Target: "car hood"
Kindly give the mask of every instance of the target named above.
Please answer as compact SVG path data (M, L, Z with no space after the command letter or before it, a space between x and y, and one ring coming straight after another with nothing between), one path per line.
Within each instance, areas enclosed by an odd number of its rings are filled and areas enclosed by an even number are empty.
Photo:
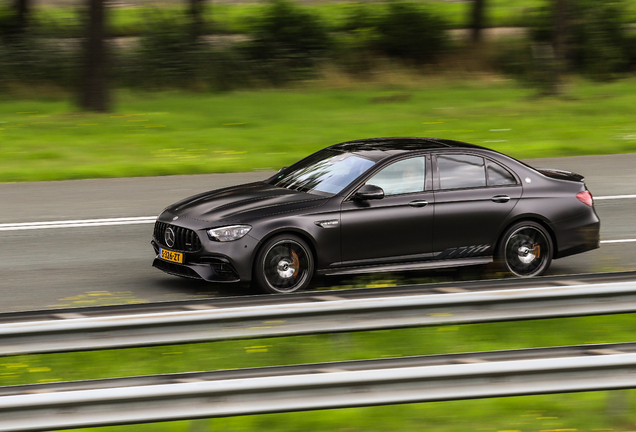
M571 181L581 182L585 181L583 176L569 171L553 169L545 168L537 168L537 171L546 176L552 178Z
M217 222L231 220L235 222L266 216L276 213L301 210L321 205L330 198L319 196L274 186L262 182L258 182L206 192L187 198L174 204L165 210L171 213L186 218L208 222Z

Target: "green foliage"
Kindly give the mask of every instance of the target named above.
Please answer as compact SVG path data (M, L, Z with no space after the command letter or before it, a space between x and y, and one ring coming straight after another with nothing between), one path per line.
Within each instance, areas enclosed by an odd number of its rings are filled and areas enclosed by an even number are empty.
M8 36L12 35L18 31L17 22L17 15L14 10L8 7L8 5L0 4L0 37L4 39Z
M380 50L388 56L418 63L423 63L432 61L444 51L448 44L446 33L447 24L442 18L412 3L397 1L389 3L387 12L381 16L377 23L378 40L377 45Z
M613 73L626 71L629 65L629 56L627 42L627 28L623 18L625 8L623 2L615 0L599 2L588 0L575 2L574 18L572 40L573 48L571 57L575 66L596 77L606 77Z
M41 29L38 21L32 20L29 26L23 30L17 28L17 17L11 9L0 7L0 86L6 87L14 83L25 85L36 83L47 83L69 88L74 82L73 77L76 72L78 57L78 50L79 44L74 41L67 41L53 38L51 34Z
M621 0L598 1L594 0L580 0L573 2L569 2L568 19L568 37L566 41L567 59L571 70L585 74L598 79L605 79L613 77L617 73L625 72L635 65L634 60L635 55L633 39L629 34L626 21L627 9L626 3ZM554 12L551 4L538 10L536 10L531 31L532 41L537 44L545 44L552 43L554 39Z
M229 90L245 86L250 79L248 71L249 64L242 52L231 45L227 47L216 47L214 42L194 34L190 16L184 13L167 14L159 9L148 12L145 26L137 43L133 42L132 47L119 49L115 67L118 81L126 86L147 89L186 88L198 90Z
M157 88L178 86L195 81L201 74L201 66L205 51L204 47L190 31L190 21L185 14L167 14L157 10L147 14L146 27L136 46L129 52L124 54L121 59L119 72L124 82L130 85Z
M375 60L378 54L377 49L378 38L377 25L381 12L367 4L357 3L353 3L347 10L343 24L336 36L332 52L335 62L347 72L359 75L364 75L373 69Z
M330 43L330 37L324 25L314 16L293 3L285 0L272 0L264 10L262 16L255 19L250 32L251 39L244 47L245 52L250 60L252 69L259 75L276 84L282 83L297 76L302 76L310 72L325 56Z
M412 64L430 63L448 49L447 23L437 15L414 3L403 1L396 1L380 8L375 4L355 3L349 7L338 34L334 57L337 63L347 71L361 75L372 69L378 57L390 57Z

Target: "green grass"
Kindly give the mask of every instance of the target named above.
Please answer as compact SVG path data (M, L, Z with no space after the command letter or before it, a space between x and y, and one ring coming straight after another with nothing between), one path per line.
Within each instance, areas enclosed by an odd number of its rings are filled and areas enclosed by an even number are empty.
M430 327L398 330L279 338L92 352L7 357L0 359L0 385L165 373L388 357L577 344L633 341L636 314L483 324ZM413 431L427 430L444 431L484 431L595 430L611 428L618 431L635 430L636 412L632 409L621 415L608 414L608 405L613 398L627 397L633 407L635 392L623 393L592 392L579 394L505 398L475 401L464 401L270 415L188 422L177 422L144 426L150 431L225 430L259 430L295 431L306 430L380 431L388 430ZM115 431L138 431L140 425L105 429Z
M522 158L620 153L636 151L636 127L633 122L635 110L632 96L636 91L636 81L632 79L608 84L578 82L566 98L536 98L533 91L506 80L467 83L459 80L419 76L394 77L398 85L358 85L352 89L336 89L314 84L311 88L240 92L220 94L196 94L180 92L146 93L116 92L116 111L108 114L76 113L69 102L57 100L0 100L0 181L4 182L269 170L285 166L322 147L346 140L385 136L429 136L456 139L483 145Z

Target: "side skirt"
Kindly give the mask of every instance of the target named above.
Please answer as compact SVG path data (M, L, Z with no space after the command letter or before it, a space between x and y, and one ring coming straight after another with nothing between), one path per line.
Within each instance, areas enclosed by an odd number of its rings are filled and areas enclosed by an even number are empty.
M322 275L341 275L400 271L444 268L487 264L493 262L493 256L485 257L461 259L441 260L434 260L423 262L396 264L389 264L370 266L345 267L319 270L315 273Z

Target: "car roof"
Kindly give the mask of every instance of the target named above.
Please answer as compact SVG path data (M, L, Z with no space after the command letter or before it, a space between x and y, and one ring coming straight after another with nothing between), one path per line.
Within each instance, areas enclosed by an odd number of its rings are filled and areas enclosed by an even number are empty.
M486 149L480 146L463 142L445 139L418 137L387 137L385 138L373 138L349 141L330 146L329 149L361 154L374 159L385 157L389 155L393 155L406 152L428 150L457 148L470 149Z

